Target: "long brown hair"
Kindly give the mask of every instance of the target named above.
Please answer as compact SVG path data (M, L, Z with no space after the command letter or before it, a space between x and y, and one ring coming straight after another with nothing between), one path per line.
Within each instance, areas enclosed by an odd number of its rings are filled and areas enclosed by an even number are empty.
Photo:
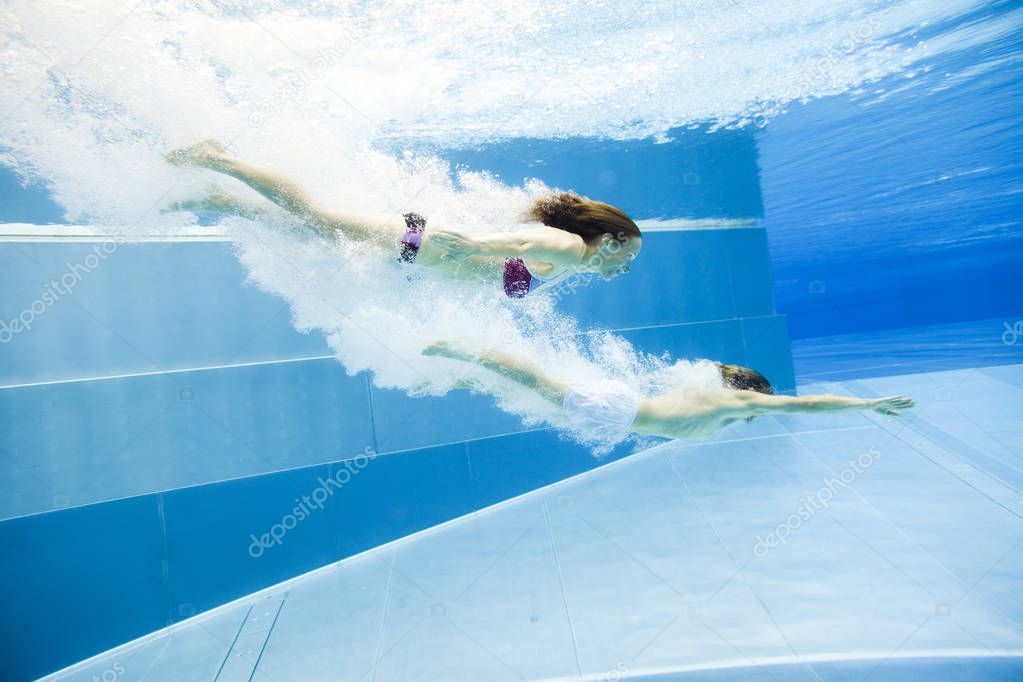
M619 209L608 204L582 197L573 193L564 192L538 198L525 213L530 218L546 225L579 235L589 245L607 233L622 243L642 236L638 226L629 216Z

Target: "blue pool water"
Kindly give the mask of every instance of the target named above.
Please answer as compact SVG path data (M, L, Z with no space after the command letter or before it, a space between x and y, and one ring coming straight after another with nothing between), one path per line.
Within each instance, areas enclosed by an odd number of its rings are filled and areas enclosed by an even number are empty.
M485 4L344 4L62 6L45 13L20 0L4 9L0 182L0 680L595 680L1023 680L1023 229L1023 10L1017 2L911 1L580 6L553 1L512 12ZM645 248L628 275L607 283L590 279L516 303L472 286L367 269L349 253L303 237L289 224L158 214L160 206L227 179L167 167L159 157L169 147L214 134L335 202L418 210L476 230L506 224L538 182L615 203L641 222ZM565 377L610 375L648 387L672 361L705 358L757 368L783 393L914 397L918 406L897 418L868 413L763 417L690 442L635 437L599 446L572 436L543 403L480 374L481 392L452 391L452 372L418 352L435 337L506 345Z

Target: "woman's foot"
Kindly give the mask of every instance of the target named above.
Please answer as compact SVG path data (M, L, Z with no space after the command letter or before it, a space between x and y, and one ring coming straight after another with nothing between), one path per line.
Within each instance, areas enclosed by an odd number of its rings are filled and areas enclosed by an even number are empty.
M432 343L421 351L422 355L427 356L431 356L450 357L453 352L450 342L439 340Z
M427 356L431 356L444 357L454 359L465 359L475 357L473 350L465 342L457 341L438 340L433 342L421 351L422 355Z
M215 139L211 138L195 144L173 150L165 155L166 161L174 165L185 165L206 166L216 162L218 158L227 153L221 143Z

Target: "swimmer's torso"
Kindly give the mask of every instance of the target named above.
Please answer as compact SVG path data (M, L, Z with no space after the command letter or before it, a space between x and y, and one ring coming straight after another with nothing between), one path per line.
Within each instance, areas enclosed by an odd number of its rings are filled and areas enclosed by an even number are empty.
M710 391L693 388L682 388L641 400L638 414L633 426L637 431L653 433L672 438L689 438L708 435L717 431L726 424L734 408L741 408L741 401L734 395L734 391Z
M445 225L427 222L415 262L425 266L438 268L460 279L482 279L499 283L505 279L507 258L472 256L462 261L453 261L442 258L445 252L431 246L431 230L449 229ZM521 259L531 275L546 282L558 279L578 270L578 259L572 259L570 255L561 262L543 262L525 258Z

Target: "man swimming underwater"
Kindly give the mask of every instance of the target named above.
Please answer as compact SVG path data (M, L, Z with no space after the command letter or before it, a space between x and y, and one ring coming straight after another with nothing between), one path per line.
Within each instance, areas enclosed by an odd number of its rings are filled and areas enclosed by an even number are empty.
M623 382L605 379L600 381L568 383L552 377L528 360L503 352L488 350L476 352L446 341L438 341L426 348L422 354L477 364L525 386L544 398L562 407L572 428L601 440L619 438L631 432L674 439L709 435L740 419L748 420L769 413L819 413L869 409L887 415L900 415L900 410L914 407L914 400L902 396L868 399L828 395L789 396L775 395L769 381L752 369L717 363L726 391L709 391L689 387L674 389L649 397L641 396Z

